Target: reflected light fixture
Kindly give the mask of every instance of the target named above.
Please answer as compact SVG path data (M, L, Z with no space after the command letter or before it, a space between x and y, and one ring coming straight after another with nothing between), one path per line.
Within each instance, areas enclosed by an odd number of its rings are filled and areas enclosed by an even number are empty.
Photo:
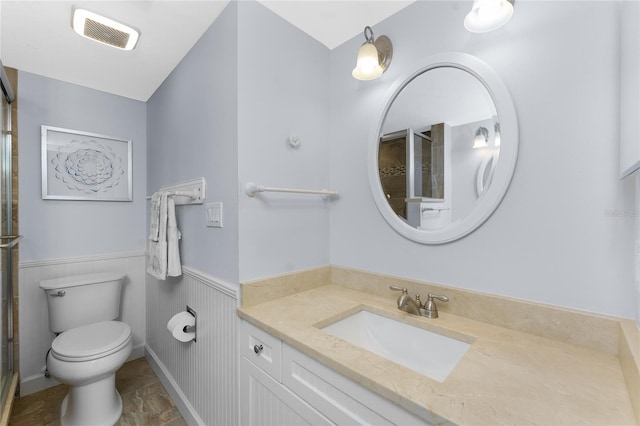
M499 147L501 143L501 136L500 129L500 125L497 121L494 126L494 145L495 147Z
M139 32L128 26L84 9L77 9L73 10L72 26L75 32L82 36L109 46L124 50L132 50L137 44L139 37Z
M488 129L484 127L479 127L475 134L473 148L485 148L488 146L488 142L489 134Z
M392 44L390 40L387 36L383 35L374 40L374 36L371 27L366 26L364 30L365 42L360 48L358 52L357 62L356 66L352 72L352 76L359 80L371 80L377 78L385 72L391 61L393 52Z
M513 13L513 0L474 0L472 10L465 16L464 25L469 32L480 33L492 31L499 28L508 22Z

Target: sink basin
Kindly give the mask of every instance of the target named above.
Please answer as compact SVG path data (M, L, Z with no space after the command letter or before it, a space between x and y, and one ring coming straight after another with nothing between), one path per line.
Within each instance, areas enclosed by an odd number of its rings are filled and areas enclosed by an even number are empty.
M326 332L385 358L438 381L443 382L465 354L470 344L363 310L321 329Z

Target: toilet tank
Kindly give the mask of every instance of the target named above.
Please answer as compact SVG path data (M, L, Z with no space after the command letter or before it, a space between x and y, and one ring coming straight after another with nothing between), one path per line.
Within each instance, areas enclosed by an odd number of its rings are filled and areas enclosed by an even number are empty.
M122 284L126 275L118 272L108 272L64 277L41 281L40 286L45 292L48 306L49 320L49 327L52 332L59 333L69 329L97 322L116 319L120 316L121 293Z

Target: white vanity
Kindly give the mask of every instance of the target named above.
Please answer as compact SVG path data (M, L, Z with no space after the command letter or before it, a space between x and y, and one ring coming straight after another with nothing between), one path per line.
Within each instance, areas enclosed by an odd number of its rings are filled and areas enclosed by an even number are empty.
M362 386L346 378L273 336L245 321L241 321L240 330L241 373L240 378L241 399L243 406L241 413L241 425L296 425L365 424L388 425L394 424L415 425L427 423L393 403L379 396Z
M634 403L639 397L633 383L640 382L638 371L640 348L637 328L632 321L594 315L423 283L331 266L243 284L243 306L237 310L240 317L240 353L241 425L348 424L472 424L637 425ZM376 354L376 348L365 349L366 344L353 339L350 331L340 337L330 325L357 316L361 311L468 344L448 375L436 378L384 353ZM388 290L390 284L409 288L410 294L432 292L449 296L450 302L439 304L440 316L434 319L408 314L397 309L397 293ZM406 353L412 350L414 338L404 338ZM431 352L423 350L426 365Z

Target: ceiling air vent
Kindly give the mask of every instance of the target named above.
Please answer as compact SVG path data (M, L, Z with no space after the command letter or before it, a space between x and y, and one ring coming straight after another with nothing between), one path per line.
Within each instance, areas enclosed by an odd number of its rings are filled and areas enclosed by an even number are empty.
M82 9L75 9L73 16L73 28L79 35L110 46L125 50L130 50L134 48L139 38L139 32L128 26L89 11Z

